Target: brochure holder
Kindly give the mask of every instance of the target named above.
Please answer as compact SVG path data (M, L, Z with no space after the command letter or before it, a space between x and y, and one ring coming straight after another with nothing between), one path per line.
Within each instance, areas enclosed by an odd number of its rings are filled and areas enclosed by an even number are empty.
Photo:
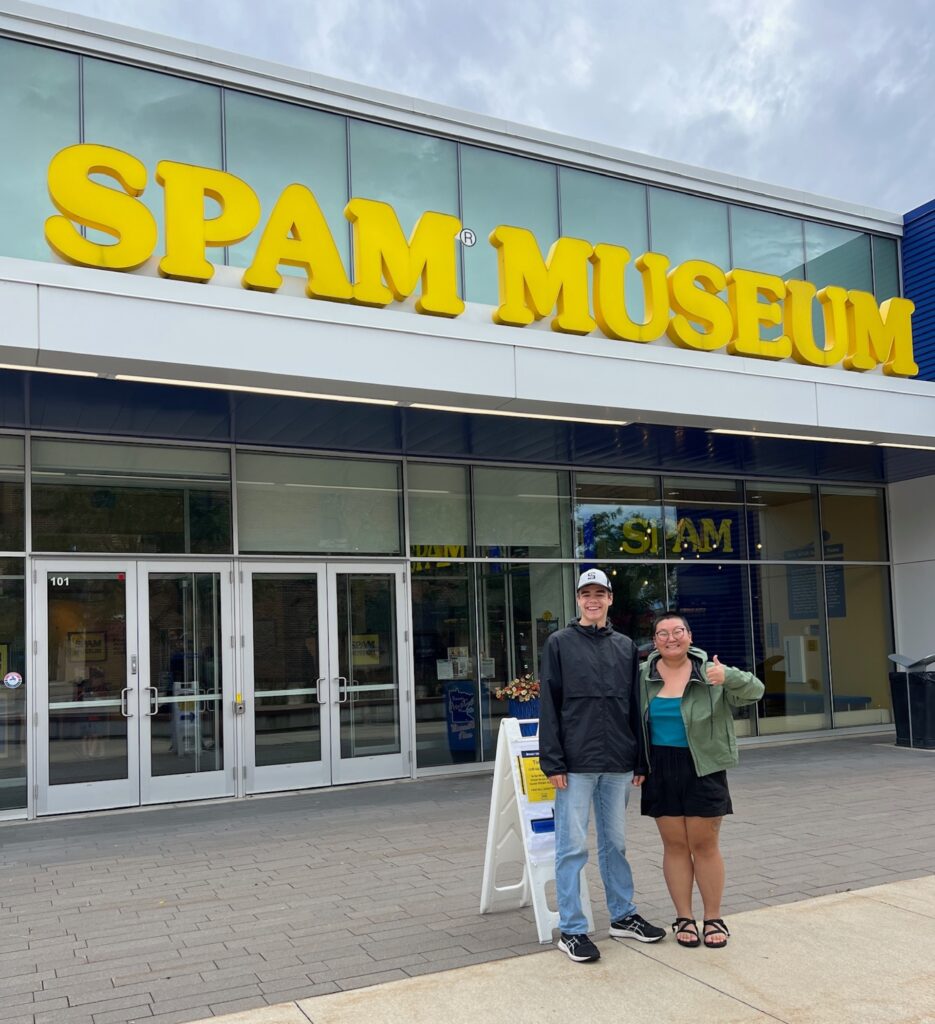
M553 930L559 928L559 914L549 908L546 897L546 885L554 879L554 790L539 768L537 735L523 736L520 729L521 721L513 718L501 719L494 771L480 906L482 914L533 905L540 943L551 943ZM586 878L583 871L580 876L581 903L587 918L589 931L594 927ZM515 878L518 870L522 872L520 881L507 884L497 884L498 875L508 873ZM537 720L523 720L523 725L532 721L538 730Z

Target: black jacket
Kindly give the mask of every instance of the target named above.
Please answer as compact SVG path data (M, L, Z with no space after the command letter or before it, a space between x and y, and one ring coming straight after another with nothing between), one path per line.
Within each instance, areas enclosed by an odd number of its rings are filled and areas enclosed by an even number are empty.
M614 631L610 624L602 628L582 626L577 620L548 637L543 653L541 676L539 735L540 768L548 776L567 773L634 772L645 775L645 759L639 715L639 660L636 646L630 638Z

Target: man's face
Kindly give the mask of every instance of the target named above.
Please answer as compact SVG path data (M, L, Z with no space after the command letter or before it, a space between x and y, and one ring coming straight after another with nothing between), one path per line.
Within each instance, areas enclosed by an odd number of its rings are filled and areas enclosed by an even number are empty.
M577 594L577 603L580 615L581 625L603 627L606 623L608 612L612 602L612 594L605 588L596 584L588 584L580 589Z

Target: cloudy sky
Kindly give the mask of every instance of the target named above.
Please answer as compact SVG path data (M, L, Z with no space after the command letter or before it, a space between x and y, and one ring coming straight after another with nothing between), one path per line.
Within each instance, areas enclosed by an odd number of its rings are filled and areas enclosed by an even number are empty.
M899 213L935 198L935 3L929 0L577 0L272 0L57 0L52 6L552 130Z

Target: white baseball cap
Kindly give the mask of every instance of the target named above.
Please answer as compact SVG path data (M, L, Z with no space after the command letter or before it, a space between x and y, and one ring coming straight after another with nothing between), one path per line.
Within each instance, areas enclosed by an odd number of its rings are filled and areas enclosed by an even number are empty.
M579 578L576 590L579 591L584 587L590 585L597 585L606 589L612 594L612 585L607 575L602 570L596 569L589 569L582 573Z

